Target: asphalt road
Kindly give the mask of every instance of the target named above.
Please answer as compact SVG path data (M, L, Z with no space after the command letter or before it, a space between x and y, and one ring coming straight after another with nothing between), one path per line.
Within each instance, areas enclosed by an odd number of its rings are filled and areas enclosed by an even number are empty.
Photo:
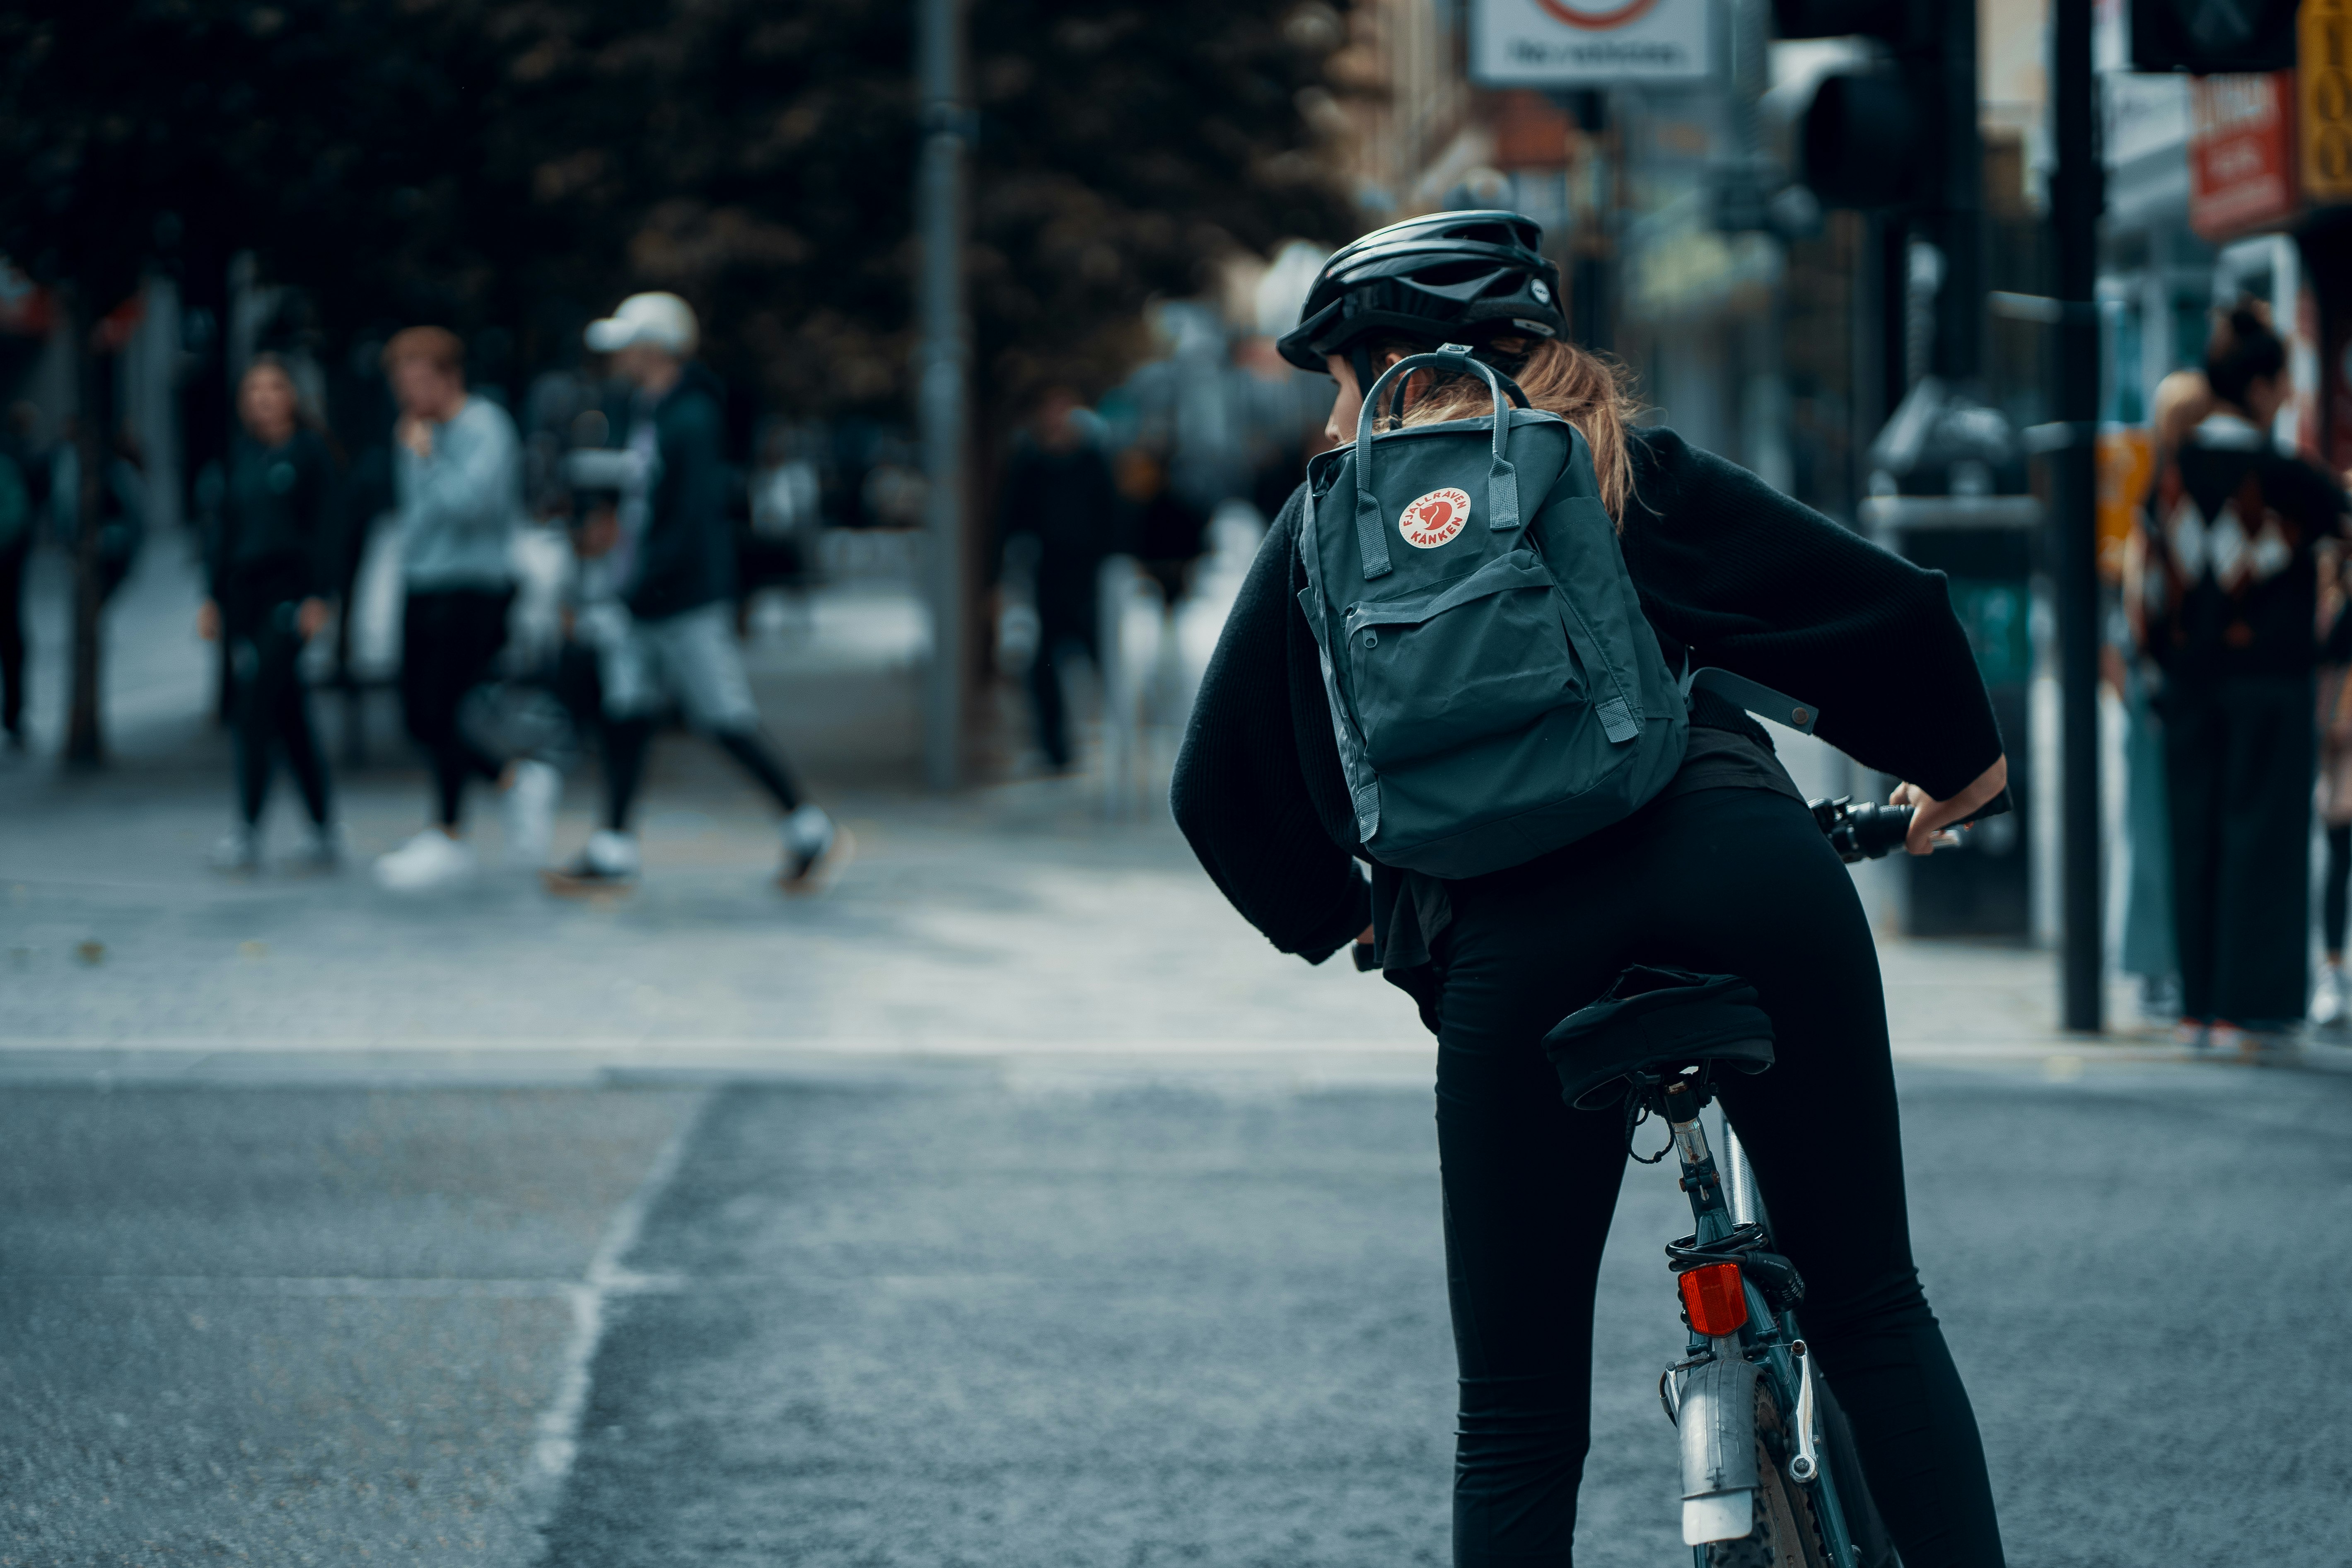
M12 1089L0 1105L0 1563L449 1562L599 1565L1442 1564L1452 1387L1426 1091L1137 1081L1024 1085L970 1068L698 1090ZM2352 1409L2333 1392L2332 1351L2352 1279L2339 1239L2352 1213L2351 1079L2221 1066L2093 1067L2081 1077L1906 1068L1904 1110L1923 1271L1979 1407L2015 1564L2340 1564L2352 1493ZM1676 1563L1671 1437L1651 1388L1678 1334L1655 1249L1681 1217L1670 1177L1632 1173L1602 1281L1594 1445L1578 1551L1587 1567ZM577 1415L577 1455L553 1485L545 1421ZM564 1383L589 1297L602 1312L584 1384Z

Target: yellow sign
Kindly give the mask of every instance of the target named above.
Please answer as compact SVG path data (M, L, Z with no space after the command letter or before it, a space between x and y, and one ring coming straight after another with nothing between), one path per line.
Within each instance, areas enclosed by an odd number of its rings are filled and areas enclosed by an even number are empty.
M2100 574L2109 582L2121 582L2126 543L2134 530L2152 477L2154 450L2151 432L2144 427L2110 426L2098 431L2095 446L2097 481L2096 533Z
M2302 183L2306 197L2317 202L2352 201L2352 0L2303 0L2298 16L2298 61Z

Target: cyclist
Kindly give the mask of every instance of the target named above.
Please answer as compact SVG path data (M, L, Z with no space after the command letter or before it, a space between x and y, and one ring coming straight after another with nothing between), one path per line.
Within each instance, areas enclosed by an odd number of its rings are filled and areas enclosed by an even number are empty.
M1568 1564L1589 1426L1592 1295L1626 1152L1619 1121L1567 1109L1540 1037L1635 960L1742 975L1756 984L1780 1041L1775 1070L1721 1087L1772 1210L1776 1237L1805 1278L1808 1337L1855 1431L1869 1480L1906 1568L1989 1568L2003 1559L1979 1435L1965 1391L1920 1287L1911 1254L1885 1005L1868 923L1851 882L1754 720L1703 690L1693 712L1687 759L1666 791L1625 820L1543 858L1483 877L1451 881L1370 864L1366 880L1310 628L1297 605L1302 495L1294 492L1264 542L1210 663L1177 766L1171 801L1179 823L1220 889L1278 948L1318 963L1354 941L1415 1001L1438 1043L1436 1098L1451 1300L1461 1379L1454 1515L1457 1565ZM2008 770L1990 703L1940 575L1906 563L1664 428L1633 429L1632 398L1617 368L1569 342L1538 225L1512 212L1437 214L1375 230L1328 259L1281 352L1339 383L1329 439L1353 438L1363 388L1398 357L1461 342L1587 437L1633 580L1669 667L1717 665L1821 706L1820 733L1865 764L1906 778L1895 798L1917 808L1906 847L1916 855L2004 787ZM1408 386L1408 423L1486 413L1484 382L1416 374Z

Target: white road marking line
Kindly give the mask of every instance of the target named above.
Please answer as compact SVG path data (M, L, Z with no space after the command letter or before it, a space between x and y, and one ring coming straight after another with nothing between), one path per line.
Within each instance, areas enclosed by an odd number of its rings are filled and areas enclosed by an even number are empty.
M635 1274L622 1266L637 1241L646 1218L673 1179L716 1094L707 1093L687 1113L632 1194L614 1214L581 1281L566 1287L573 1312L573 1331L565 1349L556 1396L538 1418L530 1469L524 1485L532 1500L531 1521L543 1535L577 1455L579 1428L590 1396L593 1365L605 1324L604 1302L611 1295L676 1285L674 1280Z

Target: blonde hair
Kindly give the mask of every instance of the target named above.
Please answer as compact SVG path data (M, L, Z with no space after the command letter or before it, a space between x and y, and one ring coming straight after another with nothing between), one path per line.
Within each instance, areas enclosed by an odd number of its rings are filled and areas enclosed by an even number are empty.
M1475 350L1475 356L1517 382L1533 406L1559 416L1584 434L1591 450L1601 501L1620 529L1633 489L1628 430L1641 408L1624 366L1566 341L1498 336ZM1421 385L1418 396L1410 396L1404 423L1413 425L1474 416L1491 408L1491 395L1483 377L1423 373L1411 379ZM1381 351L1425 352L1420 345L1383 343Z

